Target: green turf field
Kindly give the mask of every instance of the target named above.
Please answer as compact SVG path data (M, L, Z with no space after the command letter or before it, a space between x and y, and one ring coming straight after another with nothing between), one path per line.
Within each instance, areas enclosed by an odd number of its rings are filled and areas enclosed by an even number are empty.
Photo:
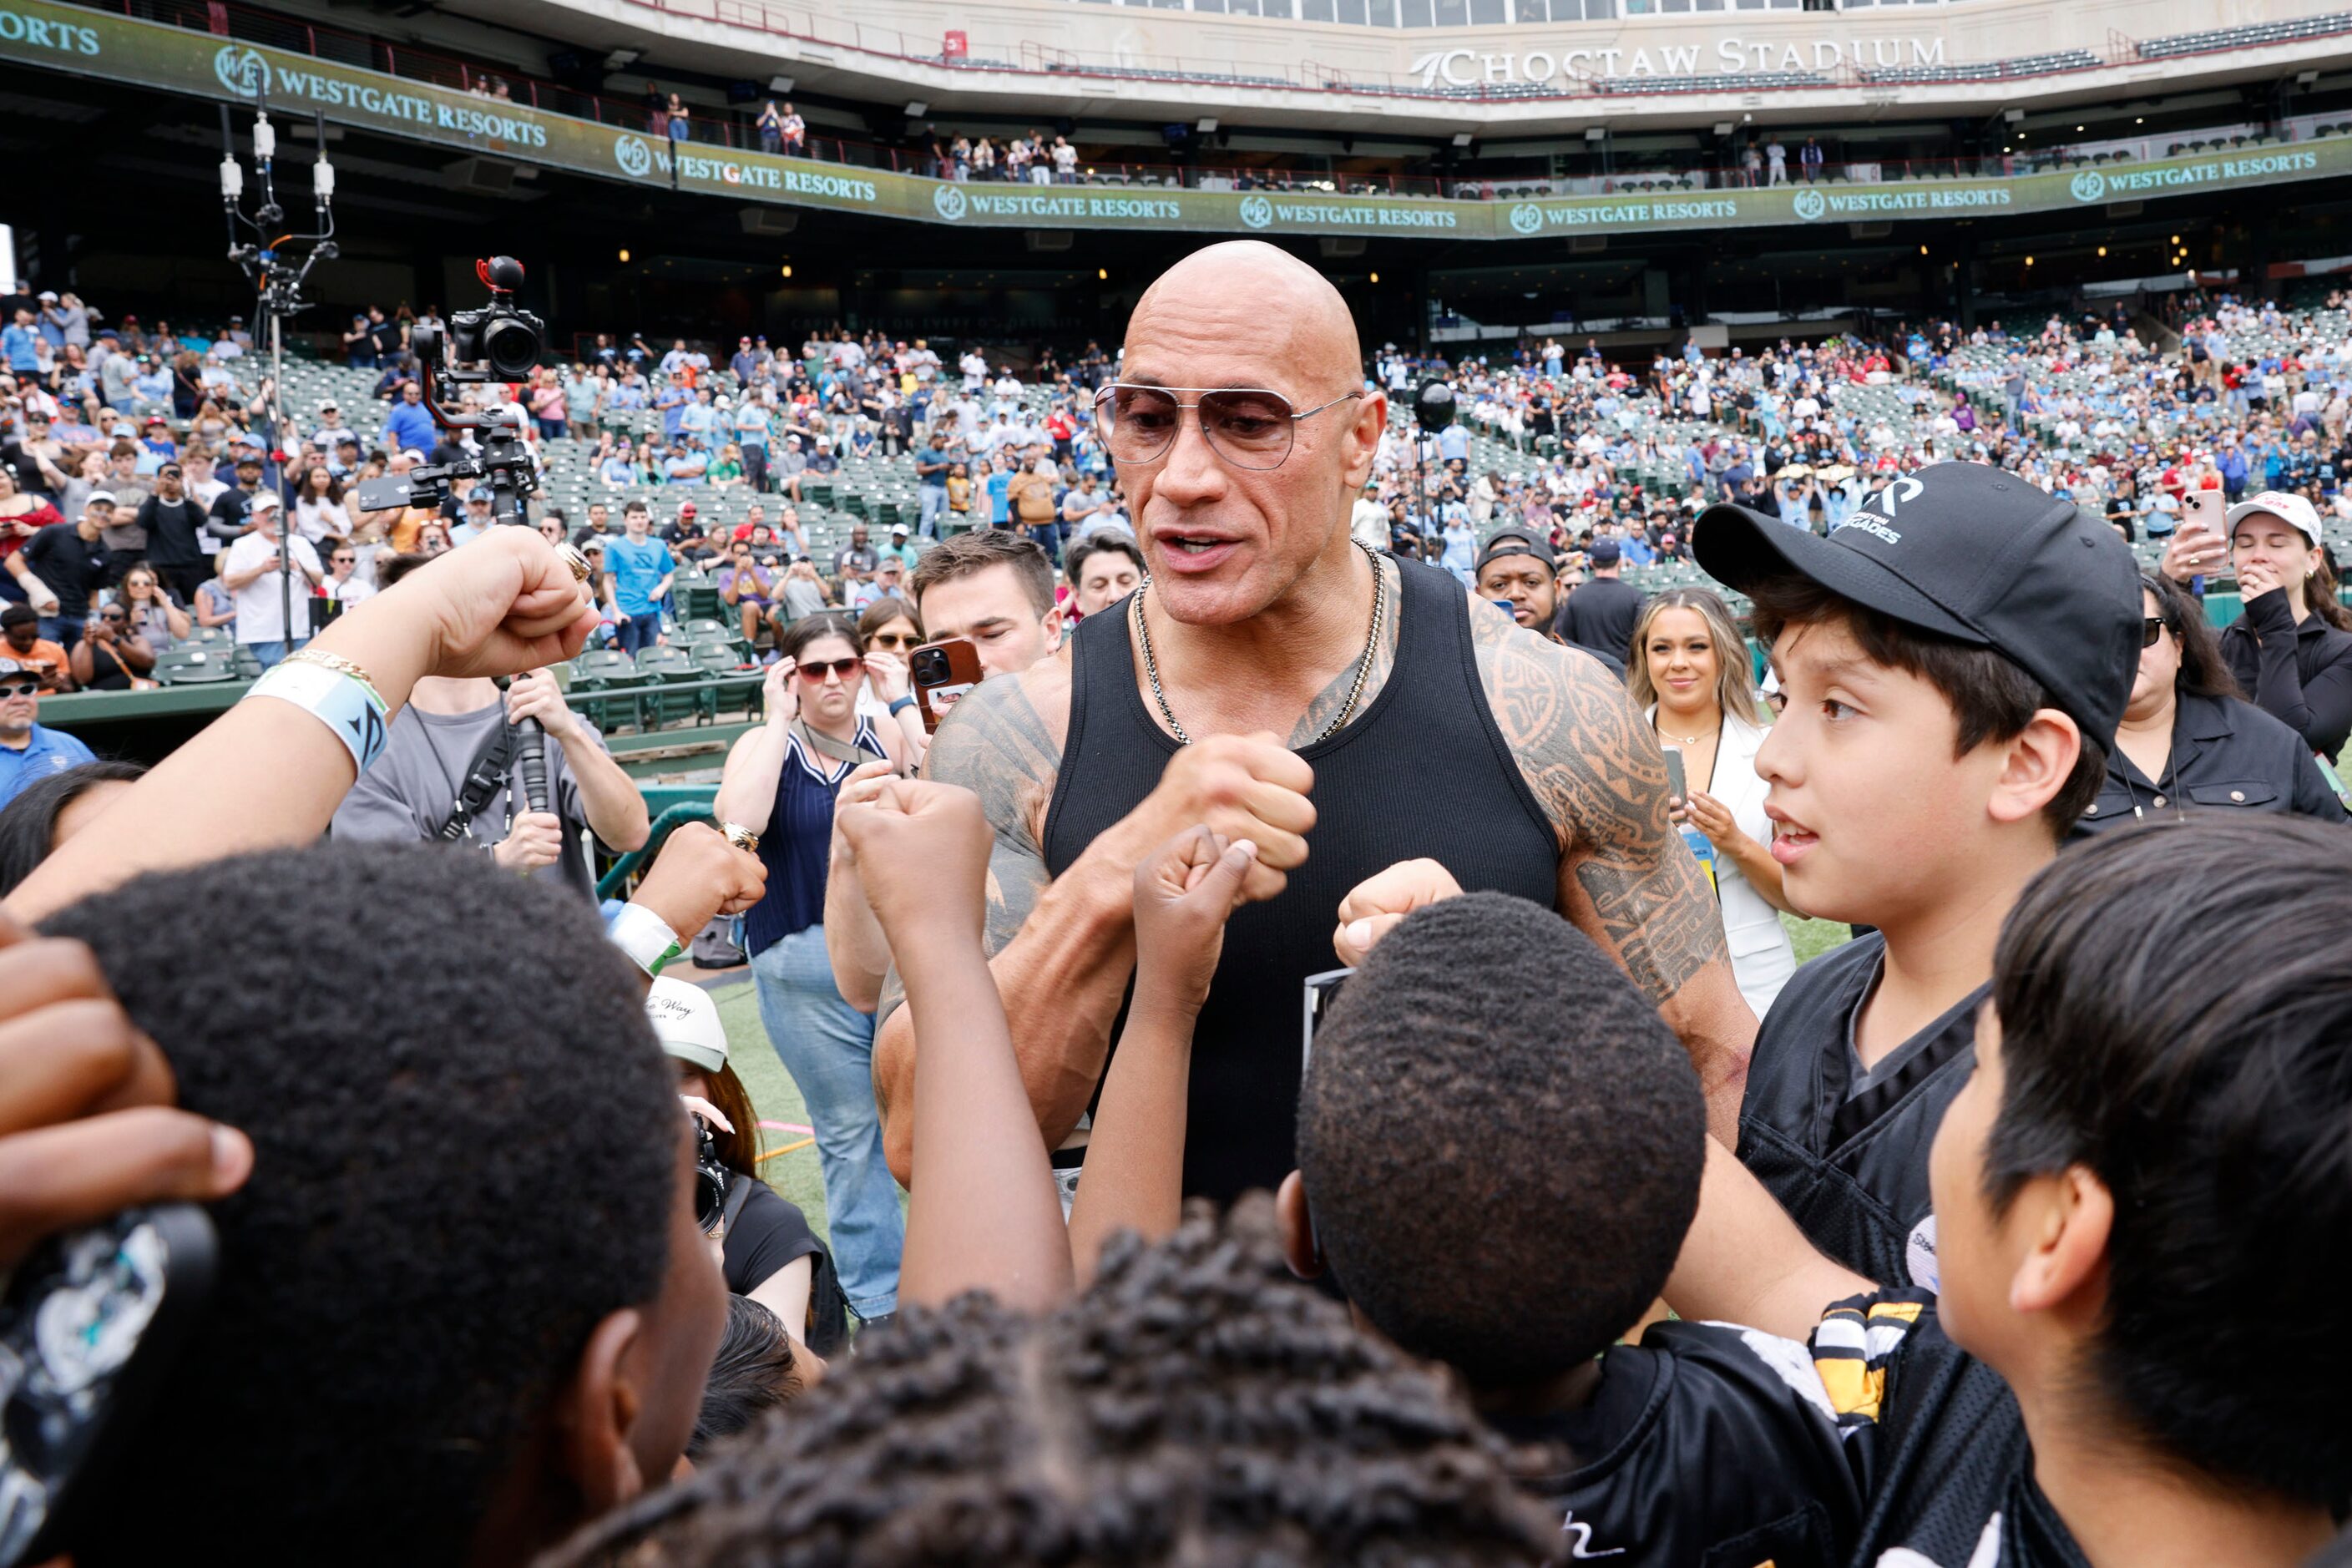
M763 1121L803 1127L809 1122L799 1092L771 1047L760 1020L752 985L747 978L722 982L711 989L730 1039L730 1059ZM820 1236L827 1234L826 1212L814 1145L808 1144L766 1160L761 1168L772 1185L799 1207ZM1843 924L1782 916L1801 963L1849 939L1848 928ZM767 1150L780 1150L806 1139L805 1133L769 1131L763 1133Z

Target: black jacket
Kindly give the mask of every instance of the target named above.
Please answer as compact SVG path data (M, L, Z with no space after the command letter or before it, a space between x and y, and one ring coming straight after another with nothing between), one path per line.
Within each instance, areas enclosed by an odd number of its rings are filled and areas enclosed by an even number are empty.
M2178 700L2170 756L2161 779L2150 781L2119 748L2111 749L2101 791L2070 834L2079 839L2138 820L2173 820L2185 811L2210 809L2300 814L2336 825L2352 819L2329 784L2304 738L2270 714L2242 700L2182 694Z
M2283 589L2247 599L2242 617L2221 633L2221 647L2238 683L2258 707L2299 732L2312 751L2333 758L2352 736L2352 634L2334 628L2315 613L2295 626Z
M150 561L160 566L190 567L201 565L215 544L204 531L208 510L192 498L184 496L179 502L167 502L152 494L141 503L136 524L147 531Z

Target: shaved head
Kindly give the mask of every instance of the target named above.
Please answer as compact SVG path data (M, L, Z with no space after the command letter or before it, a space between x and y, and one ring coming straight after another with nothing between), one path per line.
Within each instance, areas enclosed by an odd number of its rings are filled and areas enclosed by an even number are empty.
M1206 247L1178 260L1147 289L1129 320L1119 379L1171 389L1188 408L1202 389L1265 389L1281 394L1297 415L1290 452L1273 468L1237 468L1215 454L1188 415L1166 453L1147 462L1122 462L1118 475L1133 506L1139 539L1168 614L1186 623L1233 625L1299 597L1315 571L1349 571L1349 510L1367 478L1386 421L1386 398L1366 384L1353 314L1337 289L1312 267L1271 244L1247 239Z
M1208 321L1229 323L1236 340L1290 370L1302 385L1329 388L1300 404L1305 407L1358 382L1363 359L1353 316L1338 290L1307 263L1263 240L1237 240L1204 247L1175 263L1146 289L1130 319L1127 338L1129 374L1160 381L1134 363L1139 349L1153 346L1160 332L1171 324L1187 334ZM1279 380L1255 384L1297 395Z

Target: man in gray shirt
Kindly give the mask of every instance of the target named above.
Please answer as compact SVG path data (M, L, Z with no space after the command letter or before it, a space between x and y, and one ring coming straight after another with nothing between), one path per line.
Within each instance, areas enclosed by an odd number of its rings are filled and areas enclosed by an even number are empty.
M650 832L646 809L636 785L607 752L600 735L566 705L551 673L540 671L518 677L504 695L490 679L420 679L391 726L384 752L353 787L333 816L331 833L337 838L385 842L433 842L440 839L478 757L499 782L447 848L488 854L501 869L562 880L593 900L594 879L582 835L583 827L612 851L625 852L643 847ZM509 726L526 716L542 724L551 812L530 810ZM379 563L379 583L388 587L425 558L402 555Z

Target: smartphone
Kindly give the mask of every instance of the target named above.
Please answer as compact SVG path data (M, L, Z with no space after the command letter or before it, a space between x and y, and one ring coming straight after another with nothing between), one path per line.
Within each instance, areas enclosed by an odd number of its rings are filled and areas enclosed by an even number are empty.
M2228 535L2225 528L2226 502L2221 491L2199 489L2185 491L2182 500L2184 526L2200 530L2212 541L2211 548L2218 552L2215 565L2219 564L2221 556L2226 554ZM2201 596L2205 590L2206 572L2194 574L2190 586L2191 592Z
M1669 747L1663 749L1667 770L1670 794L1678 811L1686 801L1688 794L1685 759L1678 750Z
M107 1475L189 1338L211 1291L217 1260L215 1231L204 1210L189 1204L127 1209L103 1222L47 1241L15 1272L0 1302L0 1416L6 1441L0 1445L0 1568L47 1561L73 1552L78 1523L119 1493Z
M966 638L951 638L917 647L909 656L910 675L926 732L935 732L950 708L982 679L975 645Z
M1310 975L1304 980L1302 1055L1302 1075L1310 1060L1315 1033L1346 982L1355 973L1351 966Z

